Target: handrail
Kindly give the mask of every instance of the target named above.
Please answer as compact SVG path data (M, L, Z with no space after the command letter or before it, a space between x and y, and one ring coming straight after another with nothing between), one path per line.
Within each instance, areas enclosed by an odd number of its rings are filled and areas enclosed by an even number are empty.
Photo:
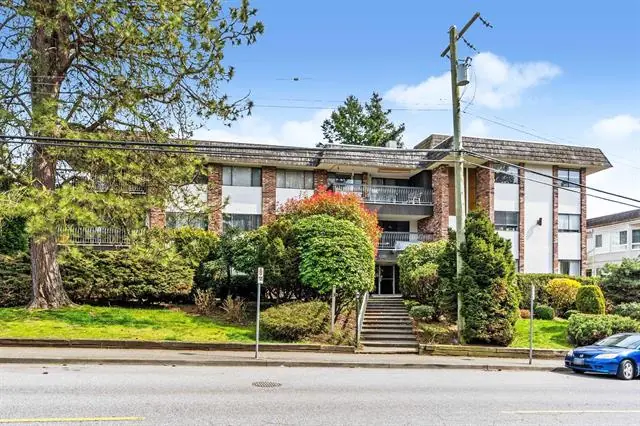
M334 183L333 187L335 191L340 192L356 193L360 195L365 202L380 204L424 205L432 205L432 190L421 187L399 186L375 185Z
M402 250L411 244L429 241L432 241L434 238L433 234L416 232L405 232L385 231L381 234L378 246L378 250Z
M362 302L360 305L358 300L360 297L358 294L356 297L356 306L358 311L357 313L356 336L356 349L360 343L363 325L364 318L369 296L369 292L365 292L364 296L362 298Z
M60 227L56 230L59 236L65 236L59 241L59 245L91 246L96 247L126 247L131 244L128 231L122 228L98 227L79 227L69 226L67 227Z

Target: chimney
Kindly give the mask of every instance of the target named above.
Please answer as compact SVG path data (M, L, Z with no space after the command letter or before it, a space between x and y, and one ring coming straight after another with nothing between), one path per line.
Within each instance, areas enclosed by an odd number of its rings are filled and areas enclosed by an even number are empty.
M393 140L391 140L386 143L386 147L389 148L393 149L397 149L398 145L397 141Z

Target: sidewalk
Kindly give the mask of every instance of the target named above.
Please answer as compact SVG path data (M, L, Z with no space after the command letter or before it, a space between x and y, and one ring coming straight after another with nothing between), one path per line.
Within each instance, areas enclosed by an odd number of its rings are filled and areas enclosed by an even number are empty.
M257 361L253 352L156 350L150 349L114 349L23 347L0 347L0 364L12 363L59 364L101 364L214 366L262 366L369 368L410 368L433 369L458 369L536 371L550 371L564 368L561 360L534 360L533 365L529 365L527 359L497 358L446 357L440 356L331 353L277 352L263 352Z

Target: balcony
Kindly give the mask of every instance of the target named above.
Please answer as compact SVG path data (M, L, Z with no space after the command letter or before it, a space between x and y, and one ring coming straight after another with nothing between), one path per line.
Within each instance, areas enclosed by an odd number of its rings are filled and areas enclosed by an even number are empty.
M378 245L378 251L401 251L410 245L424 242L433 241L433 235L424 233L412 232L383 232Z
M334 192L355 193L361 196L364 202L374 208L380 214L413 216L416 218L431 216L433 211L432 190L421 187L391 186L376 185L348 184L333 184Z
M58 239L60 245L68 245L81 246L111 248L126 247L130 245L129 235L125 229L119 228L95 227L69 227L58 229L58 234L62 237Z

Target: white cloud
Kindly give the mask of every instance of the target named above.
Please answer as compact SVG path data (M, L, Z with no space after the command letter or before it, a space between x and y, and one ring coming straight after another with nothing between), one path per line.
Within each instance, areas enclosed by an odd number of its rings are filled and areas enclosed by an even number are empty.
M465 136L485 137L489 135L489 129L483 120L479 119L473 119L467 124L469 125L464 125L464 132Z
M494 109L502 109L518 105L524 92L534 87L544 83L558 76L561 72L559 67L551 63L542 61L538 62L510 63L505 59L490 52L483 52L476 55L472 62L471 83L467 86L465 100L474 99L474 104ZM450 101L450 72L437 76L432 76L417 85L400 84L392 88L385 94L385 98L408 108L418 108L422 105L439 105Z
M230 128L223 127L210 129L202 128L195 132L194 138L199 139L237 142L295 146L314 146L323 139L321 128L322 122L330 116L331 110L320 110L309 119L300 121L292 120L286 121L275 127L268 121L257 115L246 117L233 124Z
M615 139L626 138L637 132L640 132L640 117L636 117L624 114L608 118L603 119L597 122L592 126L592 130L596 137L614 141Z

